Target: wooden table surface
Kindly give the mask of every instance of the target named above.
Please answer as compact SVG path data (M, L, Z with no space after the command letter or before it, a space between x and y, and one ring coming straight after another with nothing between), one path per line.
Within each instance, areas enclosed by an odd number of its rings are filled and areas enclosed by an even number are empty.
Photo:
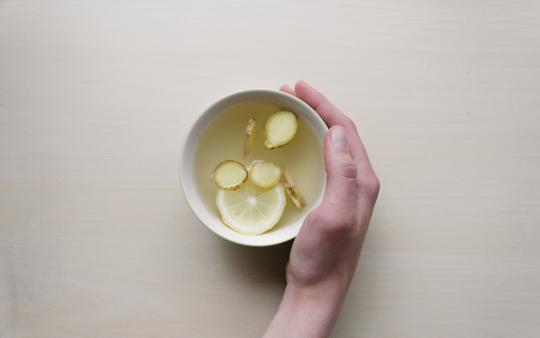
M258 87L274 88L301 78L313 82L357 122L382 183L381 194L353 285L332 337L444 338L477 337L540 337L540 2L523 0L464 1L284 1L84 1L0 1L0 337L259 337L278 305L284 285L284 269L290 244L262 249L242 247L222 241L198 222L182 195L178 175L179 145L193 120L213 101L237 90Z

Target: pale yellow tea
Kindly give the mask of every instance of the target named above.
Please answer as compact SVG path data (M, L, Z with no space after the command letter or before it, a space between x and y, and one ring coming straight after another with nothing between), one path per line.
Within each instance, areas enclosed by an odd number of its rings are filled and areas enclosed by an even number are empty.
M305 200L304 208L296 206L291 197L287 195L285 208L279 222L270 231L279 228L281 224L293 222L313 206L324 181L324 171L322 150L320 142L312 127L301 117L296 114L297 128L296 133L291 141L284 145L279 143L280 130L276 134L276 139L268 139L265 134L265 126L268 119L284 108L271 103L258 101L253 101L235 105L222 112L210 122L199 138L195 159L196 182L200 194L207 207L219 217L220 213L216 204L216 197L221 189L210 179L215 173L216 166L225 161L230 161L221 166L229 166L233 170L237 162L249 169L254 160L262 160L273 163L275 167L268 165L260 165L259 172L263 172L260 181L267 178L268 186L258 183L261 187L277 190L269 193L268 201L276 201L282 203L280 192L283 184L283 177L278 187L270 188L276 184L271 178L268 182L268 175L280 170L284 175L286 171L294 181L297 189ZM255 120L253 136L246 142L244 134L251 118ZM259 182L257 176L253 175L249 181L254 182ZM244 179L241 170L238 183L242 183ZM236 185L231 185L231 189L237 189ZM275 147L271 142L277 143ZM238 177L228 177L234 179Z

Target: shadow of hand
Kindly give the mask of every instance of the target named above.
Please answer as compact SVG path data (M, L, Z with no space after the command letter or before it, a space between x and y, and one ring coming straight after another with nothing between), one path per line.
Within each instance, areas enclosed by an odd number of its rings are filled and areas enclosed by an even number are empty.
M289 241L285 243L274 246L266 247L250 247L238 245L227 241L219 240L222 250L224 259L227 265L250 284L262 286L274 286L278 284L285 286L285 270L289 257L290 251L293 241Z

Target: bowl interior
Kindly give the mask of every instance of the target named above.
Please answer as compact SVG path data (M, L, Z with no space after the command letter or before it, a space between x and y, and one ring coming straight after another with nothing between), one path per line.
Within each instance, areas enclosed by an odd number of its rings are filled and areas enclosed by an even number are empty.
M239 244L251 246L266 246L278 244L294 238L297 234L305 217L312 209L305 207L301 216L296 221L282 224L277 229L255 236L244 235L233 230L223 224L219 216L207 208L200 195L196 186L196 180L194 176L194 162L196 151L198 147L198 138L214 117L229 107L242 102L260 100L276 104L301 116L314 129L321 146L327 129L326 125L314 110L302 101L288 94L272 90L248 90L228 96L220 100L207 109L197 120L190 130L184 143L180 166L180 174L185 197L194 212L201 222L218 235L228 240ZM314 206L319 204L324 191L324 182L320 182L320 188Z

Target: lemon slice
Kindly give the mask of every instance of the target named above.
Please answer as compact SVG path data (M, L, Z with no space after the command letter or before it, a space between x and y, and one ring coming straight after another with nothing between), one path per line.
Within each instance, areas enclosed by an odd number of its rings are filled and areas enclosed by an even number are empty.
M279 184L270 189L262 189L252 184L247 183L243 185L237 190L232 191L228 190L219 190L216 197L217 206L222 218L223 222L234 230L247 235L255 235L260 234L274 227L279 221L283 214L286 204L286 200L284 188Z

